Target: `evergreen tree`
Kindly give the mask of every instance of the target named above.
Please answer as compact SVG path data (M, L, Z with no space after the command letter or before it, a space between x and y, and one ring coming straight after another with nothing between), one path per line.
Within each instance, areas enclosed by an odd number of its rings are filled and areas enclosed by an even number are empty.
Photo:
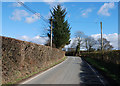
M78 42L76 49L76 53L75 51L76 56L79 56L80 54L80 42Z
M64 46L69 44L70 43L69 38L70 40L70 25L69 25L67 20L65 20L65 17L67 13L66 14L66 9L62 9L61 5L60 4L56 6L58 7L54 7L52 12L50 9L50 11L52 15L51 17L52 17L52 21L51 18L49 19L51 25L51 20L52 22L52 33L53 31L52 36L53 40L52 40L54 45L55 45L56 48L63 48ZM48 33L48 37L50 38L50 30Z

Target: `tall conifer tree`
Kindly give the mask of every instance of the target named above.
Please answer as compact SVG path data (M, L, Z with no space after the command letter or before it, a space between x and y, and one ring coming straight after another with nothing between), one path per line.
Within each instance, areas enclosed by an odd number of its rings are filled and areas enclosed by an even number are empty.
M70 43L69 39L70 41L70 29L71 29L69 24L68 23L67 19L66 21L65 19L66 13L67 15L66 9L62 9L61 5L60 4L56 6L58 7L54 7L52 12L50 9L50 11L52 15L51 17L52 17L52 33L53 31L52 35L53 39L53 44L54 44L56 48L63 48L64 46L69 44ZM50 30L48 33L48 37L50 38ZM51 23L51 18L48 20L50 20L50 25Z

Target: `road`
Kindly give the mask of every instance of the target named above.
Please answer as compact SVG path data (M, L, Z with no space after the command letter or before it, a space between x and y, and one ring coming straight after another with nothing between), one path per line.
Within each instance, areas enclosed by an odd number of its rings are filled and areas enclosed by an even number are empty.
M88 64L79 57L76 57L68 56L66 60L55 67L52 68L38 75L37 76L30 79L22 83L23 84L80 84L87 85L85 84L89 85L94 86L92 85L99 86L107 86L105 85L106 83L105 79Z

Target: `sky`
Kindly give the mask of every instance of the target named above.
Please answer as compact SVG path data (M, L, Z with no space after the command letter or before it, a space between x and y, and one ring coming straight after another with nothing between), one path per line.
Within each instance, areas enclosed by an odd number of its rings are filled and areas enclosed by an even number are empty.
M77 31L82 31L86 35L94 37L95 39L100 38L100 22L102 22L103 26L103 37L110 41L116 50L118 46L118 3L116 2L60 2L60 5L61 3L63 9L66 9L67 15L66 14L66 19L70 25L71 29L71 40L75 38L74 33ZM36 15L32 13L28 10L19 4L15 2L2 2L2 34L0 35L4 36L18 39L22 40L36 42L34 43L44 44L48 38L47 37L43 37L47 31L49 25L50 24L46 22L40 17L41 18L38 17L39 15L43 17L45 18L43 19L48 19L51 14L50 13L50 8L52 11L52 7L56 6L58 2L22 2L27 6L35 11L36 11ZM70 47L70 45L66 46L69 47Z

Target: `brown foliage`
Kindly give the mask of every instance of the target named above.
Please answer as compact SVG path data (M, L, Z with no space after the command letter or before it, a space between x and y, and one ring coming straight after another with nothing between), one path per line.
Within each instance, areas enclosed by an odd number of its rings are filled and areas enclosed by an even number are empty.
M37 44L29 42L17 40L12 38L4 37L2 37L2 83L4 83L4 84L9 82L13 82L16 79L30 74L31 73L32 73L38 70L39 69L43 68L42 67L47 65L48 64L49 64L54 61L54 62L59 60L59 59L63 58L65 54L64 53L64 52L55 48L53 48L51 49L50 47Z

